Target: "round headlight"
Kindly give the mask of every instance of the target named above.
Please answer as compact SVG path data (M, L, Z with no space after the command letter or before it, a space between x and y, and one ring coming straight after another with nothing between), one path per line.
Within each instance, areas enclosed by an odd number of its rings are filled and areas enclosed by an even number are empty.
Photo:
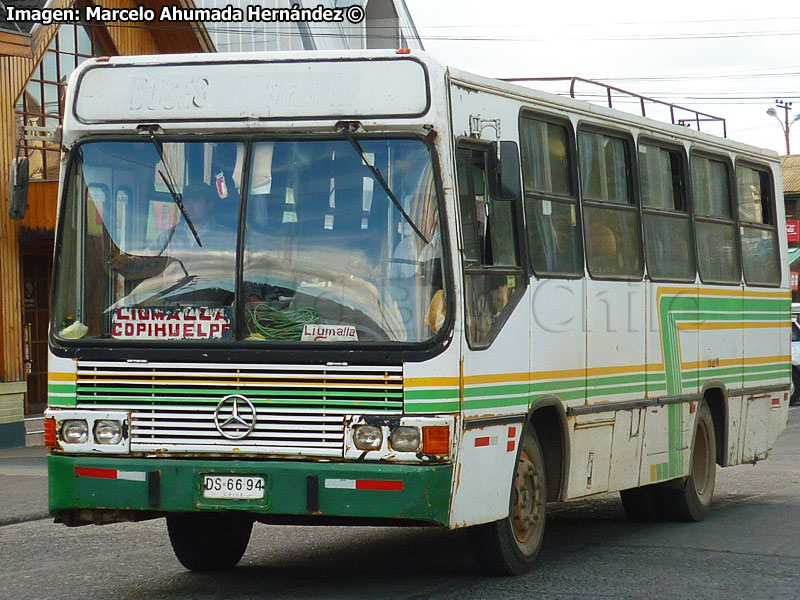
M382 431L380 427L369 425L363 425L355 428L354 430L353 439L356 447L360 450L377 450L381 447L383 439Z
M67 420L63 422L61 429L61 437L64 442L70 444L82 444L87 442L88 438L88 424L86 420Z
M419 450L421 438L419 429L417 427L405 426L401 426L393 429L390 439L393 449L403 452L416 452Z
M119 444L122 438L122 425L120 421L114 420L98 420L95 425L94 430L94 435L95 441L99 444L103 444L112 445Z

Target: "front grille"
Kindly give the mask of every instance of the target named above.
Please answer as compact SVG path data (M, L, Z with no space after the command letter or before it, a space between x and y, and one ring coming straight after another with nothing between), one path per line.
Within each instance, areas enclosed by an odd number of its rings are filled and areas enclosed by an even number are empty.
M131 412L131 452L196 452L209 453L250 452L277 455L333 457L343 454L345 416L351 414L402 414L403 378L402 367L389 367L212 365L201 367L178 364L81 362L78 366L77 387L78 406L82 408L125 410ZM239 394L249 399L256 409L257 418L254 430L243 439L233 440L223 437L214 424L214 412L221 399L230 394ZM219 411L221 422L232 415L232 408Z

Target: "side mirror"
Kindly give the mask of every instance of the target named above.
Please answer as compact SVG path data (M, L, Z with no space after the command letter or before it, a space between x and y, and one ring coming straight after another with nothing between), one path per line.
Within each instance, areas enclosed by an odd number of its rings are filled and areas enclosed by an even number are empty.
M20 220L24 219L26 213L29 176L29 162L27 158L17 158L12 161L9 190L9 203L8 212L10 220Z
M493 188L492 193L495 199L502 200L513 200L521 197L521 186L520 179L521 175L519 154L516 142L510 141L499 141L499 153L497 149L497 142L492 143L492 147L489 155L490 181Z

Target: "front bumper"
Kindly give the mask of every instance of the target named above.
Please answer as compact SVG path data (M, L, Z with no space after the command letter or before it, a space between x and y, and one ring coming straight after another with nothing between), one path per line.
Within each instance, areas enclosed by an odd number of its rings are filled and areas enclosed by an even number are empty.
M200 459L135 458L52 455L48 457L49 494L49 510L55 517L69 510L96 509L161 513L178 512L239 510L266 515L282 515L417 520L447 525L453 469L452 465L417 465L361 463ZM253 500L208 499L203 497L202 476L211 473L227 475L260 475L265 477L265 499Z

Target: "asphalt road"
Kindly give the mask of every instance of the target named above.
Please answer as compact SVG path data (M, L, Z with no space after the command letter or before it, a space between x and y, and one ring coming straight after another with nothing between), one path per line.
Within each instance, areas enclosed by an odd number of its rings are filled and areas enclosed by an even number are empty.
M239 567L221 575L186 573L173 556L163 521L70 529L44 519L0 526L0 599L148 599L330 598L354 599L397 598L428 598L461 600L482 598L760 598L800 598L800 406L790 409L789 427L766 462L718 470L717 491L711 514L702 524L638 524L627 521L616 493L589 500L550 507L544 545L537 569L523 578L483 577L472 555L466 533L427 529L269 527L257 524L248 551Z

